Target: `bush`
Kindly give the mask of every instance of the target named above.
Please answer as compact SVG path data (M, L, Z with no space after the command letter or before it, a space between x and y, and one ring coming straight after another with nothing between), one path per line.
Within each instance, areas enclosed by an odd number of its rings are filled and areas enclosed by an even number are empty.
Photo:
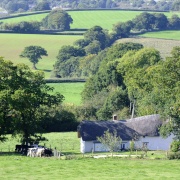
M175 159L180 159L180 152L176 152L168 154L167 158L170 160Z
M172 152L176 152L180 151L180 141L174 141L171 143L171 147L170 148Z

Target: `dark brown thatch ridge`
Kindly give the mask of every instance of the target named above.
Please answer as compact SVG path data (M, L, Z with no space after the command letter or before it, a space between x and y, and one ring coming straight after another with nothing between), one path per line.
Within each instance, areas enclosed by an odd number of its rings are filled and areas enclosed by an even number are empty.
M159 136L159 129L161 126L163 121L160 119L160 115L156 114L152 115L144 116L140 117L131 119L127 120L126 119L125 125L128 127L133 129L137 132L143 136L148 136L152 137L155 136Z
M78 127L78 131L79 131L83 141L88 141L97 140L97 137L102 136L104 132L108 130L112 133L115 129L117 131L117 135L121 137L122 140L131 140L140 136L159 136L159 128L162 124L162 122L159 115L147 115L149 116L144 116L127 120L123 121L96 121L90 121L86 120L82 121Z

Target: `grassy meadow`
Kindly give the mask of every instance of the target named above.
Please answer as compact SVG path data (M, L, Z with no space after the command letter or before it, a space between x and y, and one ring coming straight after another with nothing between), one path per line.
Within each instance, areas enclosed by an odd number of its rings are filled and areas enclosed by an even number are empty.
M121 159L110 158L108 159L102 159L82 158L70 160L61 160L53 158L35 158L16 156L0 156L0 162L1 160L0 168L0 172L2 180L11 180L9 179L17 180L36 180L40 179L47 180L51 179L54 180L62 179L71 180L98 180L102 179L106 180L113 179L115 180L120 179L133 179L163 180L167 180L172 179L177 180L179 179L180 165L180 161L158 160L147 160L139 159L141 160Z
M180 165L180 161L176 160L169 160L165 159L165 152L153 152L154 154L152 156L152 152L148 152L148 157L144 159L115 157L111 158L106 158L94 159L92 155L98 155L102 154L86 154L84 155L80 154L80 139L77 138L77 132L66 132L64 133L48 133L43 135L50 140L45 142L45 146L53 148L55 147L65 155L60 158L51 157L49 158L39 158L41 157L34 158L23 156L12 152L8 152L10 147L14 147L18 143L17 139L11 139L5 143L0 143L0 150L1 148L0 157L0 177L6 180L12 179L14 180L18 179L19 180L33 180L42 179L47 180L51 179L56 180L60 179L77 180L81 179L85 180L114 179L147 179L151 180L170 179L179 180ZM151 157L156 155L161 154L161 159Z
M140 36L143 37L156 38L169 39L176 40L180 40L180 31L176 30L177 31L165 31L151 32L146 33Z
M58 151L60 151L64 153L70 152L73 153L80 153L80 140L81 139L77 138L77 132L65 132L57 133L51 132L53 133L47 133L43 134L43 138L44 137L49 140L47 141L43 141L39 144L42 145L44 145L44 143L46 147L54 149L56 147ZM15 146L17 144L21 144L20 141L20 137L11 137L11 135L8 135L8 140L4 142L0 142L0 153L3 152L14 152ZM1 157L1 153L0 155Z
M141 11L133 11L115 10L91 10L87 11L67 11L69 15L73 18L73 24L71 24L71 28L75 28L79 29L84 28L90 28L96 25L98 25L104 28L105 29L111 30L113 26L113 24L115 24L118 22L124 22L130 20L131 20L136 16L143 12ZM29 15L30 16L17 17L9 19L0 20L0 22L9 23L11 23L23 21L40 21L49 13L43 13L45 14ZM175 13L173 12L168 12L164 13L167 17L170 17ZM178 12L174 12L177 14L180 16L180 13Z
M54 88L54 91L52 92L58 92L62 94L65 98L64 103L72 103L70 104L80 105L81 103L81 93L84 87L84 84L86 83L77 82L75 83L48 83L48 85Z
M72 45L75 40L82 38L82 36L60 35L51 35L31 34L10 34L2 33L4 34L0 34L0 56L4 57L4 59L9 60L10 60L16 64L19 63L24 63L31 67L32 65L27 58L20 58L19 55L23 50L25 46L36 45L41 46L47 50L48 56L42 57L37 65L37 69L45 72L45 78L49 78L51 74L51 70L53 69L53 64L54 64L56 60L56 55L57 57L60 48L64 45Z

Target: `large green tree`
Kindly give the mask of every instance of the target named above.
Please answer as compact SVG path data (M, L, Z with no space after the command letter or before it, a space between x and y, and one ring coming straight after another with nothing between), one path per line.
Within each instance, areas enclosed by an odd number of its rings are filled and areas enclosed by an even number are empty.
M29 59L31 63L32 61L33 65L33 69L37 69L36 66L37 62L38 64L39 59L42 59L42 56L48 56L47 51L43 48L39 46L27 46L29 47L25 47L23 51L21 52L20 57L24 57Z
M57 60L54 66L54 70L56 78L57 77L65 77L70 76L71 78L74 74L75 75L79 68L79 58L77 58L85 55L85 50L81 48L76 47L68 45L66 46L62 46L57 56Z
M44 119L47 115L46 108L54 107L54 108L62 102L64 97L59 93L52 95L49 93L54 89L45 84L44 75L42 72L35 72L30 71L29 67L23 64L14 65L10 62L4 61L1 57L0 62L1 60L0 66L1 64L0 72L1 76L0 93L0 101L1 105L0 110L0 134L3 138L7 131L9 131L14 135L20 135L22 139L22 143L26 144L30 142L32 138L36 137L38 133L42 133L43 131L42 126Z
M135 100L135 111L136 115L159 114L167 121L161 130L161 134L164 136L168 135L172 132L179 141L180 137L180 90L180 47L174 47L171 53L171 56L166 58L163 62L158 51L154 49L148 48L143 49L136 52L131 51L125 54L119 61L117 68L119 73L121 73L124 79L124 82L127 88L130 100Z
M89 29L89 30L85 32L84 37L84 39L90 41L88 42L98 41L100 44L101 49L103 49L109 45L109 39L108 34L102 27L98 26L95 26Z
M60 30L68 30L70 29L70 25L73 21L73 20L69 14L65 11L57 9L52 11L42 20L42 24L45 29Z
M10 133L12 128L12 118L11 118L13 110L12 112L10 108L10 102L9 104L11 94L11 90L10 85L14 86L15 78L14 80L16 67L13 66L12 62L8 61L4 61L2 57L0 57L0 141L2 141L6 139L5 135L8 133Z

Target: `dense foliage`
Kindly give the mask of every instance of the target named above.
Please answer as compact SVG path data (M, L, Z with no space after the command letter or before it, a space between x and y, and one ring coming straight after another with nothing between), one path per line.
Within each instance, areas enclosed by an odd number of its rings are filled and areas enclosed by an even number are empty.
M29 22L25 21L21 21L23 22L8 24L9 23L2 24L2 29L19 33L38 33L40 30L41 23L36 21Z
M0 0L0 3L1 7L5 8L9 13L16 12L21 12L29 10L48 10L50 7L51 9L56 7L61 8L81 9L96 8L111 8L132 9L142 9L161 10L166 10L164 11L170 10L179 11L180 9L180 1L178 0L162 0L158 1L154 0L95 0L91 1L87 0L48 0L44 1L34 0Z
M68 30L70 29L70 25L73 21L73 20L69 14L65 11L61 10L54 10L50 12L42 21L42 25L45 29L62 30Z
M64 97L58 93L50 96L49 91L53 90L51 87L47 86L44 80L44 76L42 72L38 72L33 73L26 65L22 64L14 65L12 62L3 60L3 58L0 58L0 137L2 141L5 137L6 133L10 132L14 135L21 135L22 139L22 143L28 144L27 143L31 142L32 138L37 137L37 133L42 133L44 129L42 128L42 124L47 114L46 108L54 107L54 108L62 102Z

